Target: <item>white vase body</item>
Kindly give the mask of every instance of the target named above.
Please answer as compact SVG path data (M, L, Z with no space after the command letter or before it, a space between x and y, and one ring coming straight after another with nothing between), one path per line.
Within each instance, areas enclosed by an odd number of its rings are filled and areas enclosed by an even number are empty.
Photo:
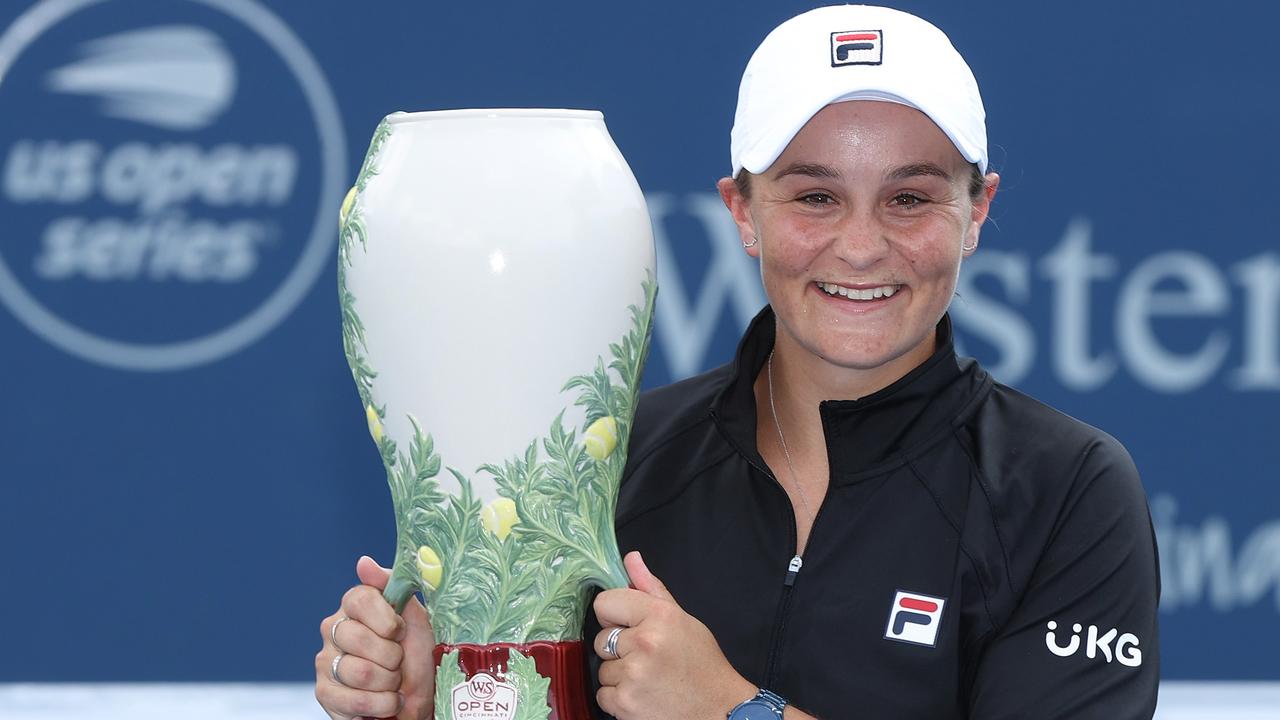
M391 484L399 536L389 600L400 607L415 588L424 592L438 640L450 647L577 640L588 586L622 586L627 582L617 554L612 517L648 338L654 292L652 230L641 191L597 112L556 110L465 110L391 115L379 126L355 187L343 206L339 280L344 322L344 346ZM440 669L441 690L467 693L476 665L450 659ZM487 670L513 699L519 694L524 655ZM578 714L566 705L560 717Z

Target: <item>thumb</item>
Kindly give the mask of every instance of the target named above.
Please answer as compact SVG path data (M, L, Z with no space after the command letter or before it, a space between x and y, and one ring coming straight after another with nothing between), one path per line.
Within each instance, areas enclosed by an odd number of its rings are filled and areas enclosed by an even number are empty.
M635 589L650 595L661 598L675 600L665 586L648 568L641 555L638 551L633 551L624 556L624 565Z
M382 567L371 558L366 555L360 557L356 566L356 572L361 583L372 586L380 590L384 590L391 575L390 569Z
M392 573L391 569L382 567L374 560L368 556L362 556L357 562L356 570L358 577L362 584L368 585L384 591ZM432 633L429 616L424 606L419 602L415 596L411 596L405 606L401 614L408 625L419 627L424 627L428 633Z

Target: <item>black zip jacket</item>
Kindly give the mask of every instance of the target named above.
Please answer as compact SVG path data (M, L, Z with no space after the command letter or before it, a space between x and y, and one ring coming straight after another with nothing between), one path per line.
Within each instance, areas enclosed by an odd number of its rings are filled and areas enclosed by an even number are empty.
M754 383L774 344L774 316L767 307L750 326L732 364L644 394L638 406L617 512L617 531L622 552L638 549L684 610L706 624L739 674L824 720L846 719L1053 718L1124 720L1153 717L1158 687L1157 601L1159 576L1153 529L1137 472L1126 450L1112 437L996 382L973 360L956 358L948 317L938 325L936 353L889 388L855 401L825 401L820 406L831 477L798 571L793 511L787 495L757 451ZM598 627L591 618L585 637L589 643Z

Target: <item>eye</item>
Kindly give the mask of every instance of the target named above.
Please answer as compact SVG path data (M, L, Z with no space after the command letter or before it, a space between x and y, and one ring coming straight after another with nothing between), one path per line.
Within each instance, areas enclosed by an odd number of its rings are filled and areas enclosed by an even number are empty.
M891 200L891 205L899 207L912 207L923 204L928 201L914 194L905 192L895 195Z
M815 206L828 205L834 203L834 198L828 194L821 192L815 192L803 195L797 199L802 203Z

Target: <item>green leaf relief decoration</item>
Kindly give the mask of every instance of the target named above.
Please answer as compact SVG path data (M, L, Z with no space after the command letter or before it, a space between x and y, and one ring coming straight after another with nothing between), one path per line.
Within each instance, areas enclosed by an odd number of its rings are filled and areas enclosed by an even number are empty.
M515 687L519 699L513 720L547 720L552 710L547 702L551 679L541 676L538 672L534 660L512 648L509 657L506 681Z
M355 310L355 299L346 284L346 269L351 263L351 257L357 241L363 249L367 239L360 197L371 178L377 174L376 162L384 144L391 134L391 125L384 118L376 129L356 181L344 200L339 214L338 287L343 329L343 347L363 405L366 409L370 427L376 442L381 442L381 420L385 418L385 408L379 409L374 407L371 400L372 381L376 375L369 366L365 357L365 329Z
M379 153L392 131L385 119L377 128L353 190L342 210L338 281L343 323L343 344L372 436L380 451L392 497L397 527L396 558L385 596L399 611L415 591L423 592L440 644L579 640L589 587L625 587L628 581L616 545L613 518L642 371L649 347L656 282L650 269L642 283L644 303L630 306L631 329L584 374L570 378L561 390L577 392L573 403L586 411L582 428L565 427L562 412L550 421L545 437L533 438L523 453L499 463L486 464L475 470L493 476L499 497L484 505L474 491L471 478L453 467L445 468L430 436L411 415L412 436L407 452L382 431L387 406L375 404L372 391L376 373L366 360L365 334L344 275L358 244L362 250L368 241L360 197L376 170ZM461 489L456 496L441 490L437 476L446 468Z
M441 662L437 670L434 701L435 712L434 716L436 720L453 720L452 691L457 685L466 681L466 676L459 664L459 651L453 651L442 656Z

